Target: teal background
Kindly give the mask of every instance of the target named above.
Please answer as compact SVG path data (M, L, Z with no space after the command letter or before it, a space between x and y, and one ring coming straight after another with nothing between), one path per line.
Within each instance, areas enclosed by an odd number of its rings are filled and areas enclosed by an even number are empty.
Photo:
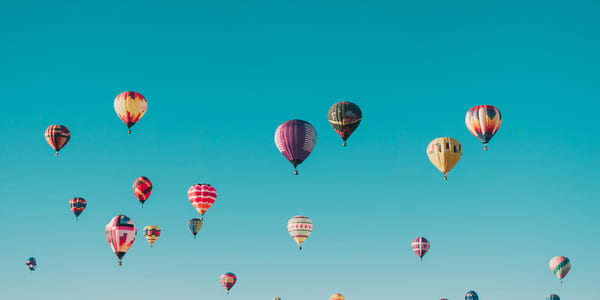
M600 21L598 1L355 1L174 1L0 1L0 130L3 139L0 148L0 299L225 299L262 300L279 296L286 300L326 299L339 291L349 300L394 299L462 299L468 290L476 290L481 299L541 299L554 292L564 300L594 299L600 291L597 281L600 218L597 190L600 147L598 140ZM314 151L299 168L299 176L277 150L272 139L278 124L296 117L313 123L320 137ZM496 105L503 113L503 124L485 152L463 123L466 110L478 104ZM119 268L106 240L103 227L116 214L126 214L136 222L139 235ZM450 135L463 143L463 157L445 182L426 157L425 147L433 138ZM363 121L345 147L325 118L329 107L340 100L354 101L363 109ZM199 216L187 199L187 188L202 181L216 186L219 198L205 216L205 224L195 241L185 225L188 219ZM115 96L126 89L140 92L148 99L149 109L130 135L112 108ZM286 230L287 219L300 213L313 219L314 230L300 254ZM51 124L66 124L73 136L58 158L44 140L44 130ZM145 175L154 183L154 191L142 210L131 192L134 179ZM571 258L572 269L561 285L548 268L549 259L559 254ZM420 263L410 247L411 240L421 235L431 240L431 250ZM69 198L83 196L89 204L77 223L68 206ZM151 249L140 231L146 225L159 225L164 232ZM233 271L239 279L228 297L219 282L220 274ZM30 255L38 260L38 270L29 274L23 265Z

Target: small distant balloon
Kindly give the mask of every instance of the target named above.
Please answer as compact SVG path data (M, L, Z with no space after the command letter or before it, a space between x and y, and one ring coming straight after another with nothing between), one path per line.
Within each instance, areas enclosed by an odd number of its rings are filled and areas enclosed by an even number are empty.
M555 257L554 257L550 260L549 265L550 269L554 274L560 281L562 284L562 279L567 275L570 270L571 266L570 260L566 257L562 256L557 256Z
M128 128L128 133L131 133L131 127L137 123L142 117L145 113L147 109L147 101L140 93L132 91L127 91L120 94L115 98L114 103L114 108L117 114L120 118L125 124Z
M336 132L343 140L343 146L346 146L346 142L352 133L356 130L360 123L362 119L362 113L359 107L355 104L351 102L345 101L341 101L331 106L328 113L328 119L330 124Z
M466 293L465 300L479 300L479 298L476 292L474 291L470 291Z
M305 216L298 215L291 218L288 222L287 228L289 233L299 246L299 250L302 250L301 244L304 243L311 233L313 228L313 225L311 219Z
M30 272L35 270L37 266L37 263L35 258L33 257L29 257L26 262L26 266Z
M147 177L141 176L134 181L133 187L133 191L135 196L141 204L142 209L143 207L144 202L148 199L152 192L153 187L151 182Z
M45 134L45 138L47 142L55 151L55 156L58 156L60 150L69 142L71 134L69 129L63 125L51 125L46 129Z
M452 138L448 137L441 137L435 139L428 144L427 149L427 154L430 160L434 165L437 168L444 174L444 180L446 180L448 172L455 166L460 159L462 154L462 147L460 143L456 140Z
M501 112L496 107L489 105L480 105L471 108L466 115L465 122L468 129L471 133L481 141L484 146L484 150L487 150L487 144L498 130L502 122Z
M233 286L234 286L237 280L237 277L232 273L226 273L220 276L220 281L223 287L226 289L228 295L230 290Z
M331 296L329 300L345 300L345 297L342 295L338 293L336 293Z
M119 267L122 263L122 259L131 246L135 240L136 235L137 231L135 224L130 218L124 215L117 215L109 221L105 228L106 237L110 247L118 258L119 259L118 263Z
M278 149L286 159L288 159L295 169L295 174L298 175L297 166L303 162L310 154L316 145L317 141L317 134L315 128L309 123L305 121L296 119L284 122L276 129L275 136L275 143Z
M87 201L80 197L76 197L69 200L69 205L71 210L76 217L76 220L78 220L78 216L84 211L87 205Z
M419 238L414 239L411 245L413 250L419 257L422 262L422 257L427 253L430 247L430 243L429 242L426 238L422 237L417 237Z
M282 300L282 298L278 297L274 297L273 300Z
M147 240L149 243L151 247L157 239L161 234L161 229L157 226L153 225L149 225L144 227L143 232L144 236Z
M203 225L202 220L195 218L193 218L189 220L187 224L189 229L193 234L194 238L195 239L198 232L199 232Z
M547 296L546 299L547 300L560 300L560 297L558 295L554 294L551 294Z
M206 212L214 203L217 197L217 192L215 188L209 184L195 184L189 188L188 193L188 197L190 201L194 207L201 214L202 218Z

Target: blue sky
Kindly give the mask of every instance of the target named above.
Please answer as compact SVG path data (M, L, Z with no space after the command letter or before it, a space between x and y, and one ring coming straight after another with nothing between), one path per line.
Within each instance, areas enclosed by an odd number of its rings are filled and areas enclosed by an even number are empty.
M181 298L261 300L279 296L286 300L326 299L337 291L349 299L462 299L468 290L476 290L482 299L541 299L553 292L565 299L593 299L600 291L596 281L600 244L597 193L600 146L597 135L600 4L593 1L427 1L255 1L194 1L63 1L59 3L24 1L0 2L0 121L4 144L0 149L0 225L3 230L0 251L0 299L156 299ZM277 150L272 139L278 124L296 117L313 123L320 138L314 151L299 168L299 176ZM464 125L464 115L471 106L493 104L501 110L504 122L486 153ZM118 213L130 216L138 226L139 235L120 268L106 240L103 226ZM463 144L463 157L445 182L427 158L425 148L429 141L439 136L452 136ZM345 148L325 117L330 104L343 100L353 101L363 109L363 121ZM195 241L185 226L188 219L199 216L187 199L187 188L202 181L214 185L219 195ZM149 109L130 135L112 108L115 95L127 90L140 91L148 100ZM286 229L287 219L300 213L313 219L314 230L300 254ZM50 124L66 124L73 136L57 159L42 135ZM154 191L142 210L131 192L134 179L146 175L154 183ZM573 267L562 286L548 268L549 258L559 255L570 257ZM431 240L431 250L420 263L409 243L420 235ZM144 225L159 225L164 232L152 249L140 233ZM89 203L78 223L68 208L69 198L83 196ZM219 283L220 274L233 271L239 278L229 297ZM38 270L29 274L23 263L32 255L38 259Z

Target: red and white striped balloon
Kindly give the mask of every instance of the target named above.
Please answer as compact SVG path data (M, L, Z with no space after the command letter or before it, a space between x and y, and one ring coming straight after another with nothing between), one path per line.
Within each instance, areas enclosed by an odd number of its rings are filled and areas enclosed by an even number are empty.
M217 192L215 188L209 184L195 184L189 188L188 193L189 200L199 213L203 216L206 212L213 204L215 201L217 196Z

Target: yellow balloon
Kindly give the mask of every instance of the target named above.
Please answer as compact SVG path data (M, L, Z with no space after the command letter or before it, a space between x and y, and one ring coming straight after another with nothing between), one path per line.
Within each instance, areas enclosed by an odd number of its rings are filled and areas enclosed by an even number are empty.
M455 139L448 137L441 137L435 139L428 144L427 149L427 154L430 160L444 175L444 180L446 180L448 172L455 166L460 159L462 154L462 147L460 143Z

